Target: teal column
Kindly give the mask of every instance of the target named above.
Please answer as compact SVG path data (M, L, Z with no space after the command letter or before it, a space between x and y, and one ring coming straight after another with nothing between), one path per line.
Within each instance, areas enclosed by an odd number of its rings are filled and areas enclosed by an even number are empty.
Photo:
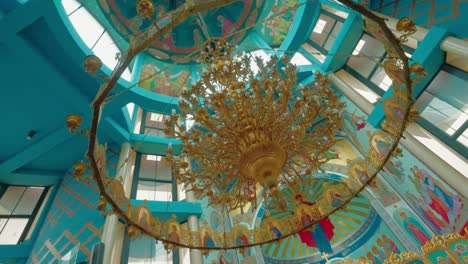
M296 15L293 22L290 27L289 32L281 45L279 49L278 56L282 56L285 50L291 53L294 53L308 37L317 20L320 13L320 0L299 0L299 7L296 12Z
M445 60L445 52L440 48L441 42L447 37L448 33L446 29L436 27L432 27L424 39L419 43L417 48L414 52L410 61L410 65L417 63L425 68L427 76L418 80L417 82L413 84L413 89L412 98L415 99L422 93L428 84L437 73ZM380 103L376 103L374 109L368 117L368 122L375 127L380 127L381 122L384 120L385 116L382 103L385 99L391 97L393 92L393 86L391 86L383 96Z
M264 40L262 36L260 36L257 32L253 31L250 33L249 34L249 39L250 39L255 43L254 46L259 48L257 49L262 49L267 54L274 54L274 51L268 43Z
M321 67L324 72L332 72L336 71L342 67L346 62L349 57L344 54L352 54L354 48L359 40L361 35L363 31L363 21L362 16L354 12L350 12L332 46L324 62Z

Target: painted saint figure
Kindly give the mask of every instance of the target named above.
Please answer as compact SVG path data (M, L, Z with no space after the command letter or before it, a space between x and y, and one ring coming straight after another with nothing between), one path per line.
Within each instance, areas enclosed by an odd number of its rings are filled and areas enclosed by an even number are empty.
M172 229L170 233L168 235L168 240L169 240L176 243L180 243L179 235L177 226L176 225L172 225Z
M273 239L282 237L282 234L278 228L274 225L272 224L274 223L270 222L268 223L269 227L270 233Z
M298 233L302 242L311 247L317 248L320 252L325 253L332 253L332 247L330 241L334 235L334 226L328 217L308 229L301 231ZM314 206L315 202L304 201L302 194L297 194L294 198L298 204L302 204L308 206ZM308 214L302 214L302 218L303 217ZM306 219L302 220L304 226L304 220L308 220L310 219Z
M213 239L207 231L205 231L203 238L203 246L206 247L214 247L215 245L215 244Z
M407 231L411 234L412 234L413 238L417 240L418 241L420 246L421 246L430 241L430 237L426 233L419 225L419 223L414 219L410 217L409 217L407 213L403 211L402 210L399 214L399 215L403 221L403 225Z
M240 232L239 233L236 239L236 245L240 246L244 245L248 245L249 243L247 236L244 233Z

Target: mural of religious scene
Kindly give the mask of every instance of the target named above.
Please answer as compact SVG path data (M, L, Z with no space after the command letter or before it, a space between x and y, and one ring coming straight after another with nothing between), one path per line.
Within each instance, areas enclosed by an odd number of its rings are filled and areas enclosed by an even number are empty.
M184 87L190 87L191 82L190 72L183 70L173 74L168 70L163 70L156 67L155 63L152 63L143 65L139 79L139 86L153 92L160 94L171 96L179 96L182 91Z
M354 250L349 256L349 258L358 260L362 261L359 263L381 264L393 254L398 254L407 251L403 245L392 231L385 222L382 221L375 232L369 236L371 237L364 238L365 243L361 244L359 248L350 250Z
M416 218L410 210L406 208L399 208L393 212L393 216L403 229L410 237L417 246L421 246L428 242L432 237L432 233L428 231L426 227L422 224L420 220Z
M352 102L345 98L342 99L346 104L346 109L342 112L343 124L343 128L344 132L347 137L356 148L362 153L366 153L369 148L369 139L367 135L368 131L372 132L371 126L367 125L367 115L358 108Z
M295 236L291 236L279 241L266 244L261 247L266 263L289 263L288 260L294 259L294 263L307 263L321 260L321 253L335 254L334 249L337 244L347 244L348 239L353 240L361 235L374 220L375 213L372 213L372 208L368 201L363 197L359 197L352 200L345 210L341 210L329 217L324 218L314 225L301 231ZM263 223L269 227L269 237L274 238L286 232L286 227L278 225L278 220L289 218L294 214L298 222L296 223L304 227L313 223L315 219L319 218L321 213L316 210L319 200L322 207L322 202L324 207L338 207L343 204L344 198L344 192L338 182L328 179L317 179L309 185L314 187L304 187L303 191L298 192L287 189L282 191L291 196L292 204L288 204L287 208L291 208L292 212L284 211L278 211L273 208L268 209L263 219Z
M464 203L459 195L458 195L446 185L434 177L425 170L416 166L411 169L411 176L409 178L415 188L420 193L416 194L409 191L406 194L409 203L423 219L427 219L429 226L433 228L438 234L456 232L463 229L466 225L467 217L466 201Z
M263 0L251 1L253 0L239 0L229 5L219 8L200 13L201 17L197 16L192 16L156 41L147 49L159 59L163 61L184 63L193 62L196 58L195 54L206 40L213 37L225 37L230 43L235 45L241 41L246 34L246 30L242 30L255 24L257 20L259 11L263 9ZM103 0L97 2L106 20L112 21L118 35L140 35L151 25L151 21L138 15L135 8L136 0ZM165 21L166 14L182 6L187 1L183 0L161 0L154 1L155 9L153 19L158 22L160 27L166 24L169 20Z
M382 177L380 174L369 187L372 191L376 198L381 202L384 207L390 206L395 203L401 200L401 199L391 186L388 185Z
M257 32L259 32L268 44L273 47L277 47L281 45L287 34L296 14L296 5L298 4L298 0L274 0L268 1L268 5L272 5L271 8L266 10L272 10L266 16L261 18L267 18L264 22L256 27Z
M200 201L205 209L206 208L200 218L201 229L204 229L204 227L209 227L213 230L218 233L231 230L231 221L228 215L222 215L222 211L220 208L216 208L212 206L208 206L208 199L204 199ZM227 251L209 251L203 258L203 263L216 264L233 264L238 262L234 262L236 251L229 250ZM203 232L201 239L203 244L208 246L215 243L215 234L212 232Z
M402 153L403 157L397 157L390 159L385 166L382 174L388 182L411 207L420 218L424 220L434 233L439 234L457 232L463 232L464 228L468 222L467 199L463 197L442 181L438 176L434 174L402 146Z
M400 250L393 240L389 239L387 235L383 235L379 237L378 237L376 241L377 245L366 247L368 250L363 257L366 260L371 263L376 264L382 264L383 263L385 259L389 258L392 254L399 254Z

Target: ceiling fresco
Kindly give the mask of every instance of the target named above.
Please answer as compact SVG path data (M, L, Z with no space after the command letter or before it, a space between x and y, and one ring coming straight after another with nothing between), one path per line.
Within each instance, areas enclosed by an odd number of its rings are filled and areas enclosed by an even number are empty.
M297 260L301 263L312 261L320 261L322 252L332 252L336 255L346 248L358 237L364 234L378 217L369 202L364 197L357 197L350 202L346 209L338 211L328 218L326 218L313 228L302 231L295 235L279 241L262 246L262 250L266 260L270 263L278 263L285 260ZM282 190L286 195L290 196L290 200L296 203L291 207L311 206L325 194L330 203L336 206L340 203L341 199L340 193L344 192L342 184L337 181L329 179L316 179L314 184L304 189L301 193L293 192L288 189ZM272 233L279 232L275 225L281 220L289 218L290 214L284 211L280 212L273 210L265 211L265 216L262 221L268 225ZM301 218L302 221L307 221L307 216L304 214Z
M266 20L262 23L256 26L256 31L260 34L267 44L274 48L279 47L285 38L288 33L296 14L296 10L298 5L299 0L269 0L265 5L265 11L261 18Z
M258 19L258 15L261 11L264 5L264 0L240 0L229 5L199 13L191 17L175 28L170 32L154 43L148 48L148 52L159 60L167 62L188 63L197 60L197 53L203 43L208 39L215 37L224 37L233 45L238 44L245 36L249 28L254 26ZM136 0L99 0L98 5L106 20L108 20L120 36L138 35L145 31L152 23L152 22L138 15L135 8L136 4ZM178 0L161 0L155 2L155 13L153 19L163 24L167 13L181 6L186 1Z

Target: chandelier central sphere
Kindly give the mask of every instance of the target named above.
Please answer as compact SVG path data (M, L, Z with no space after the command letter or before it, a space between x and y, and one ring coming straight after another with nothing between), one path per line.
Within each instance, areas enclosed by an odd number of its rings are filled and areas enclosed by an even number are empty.
M340 112L344 105L332 91L324 77L318 73L316 82L306 86L297 84L297 68L285 57L281 58L273 57L267 62L258 57L253 58L249 55L242 55L231 57L223 54L216 59L211 60L208 69L203 72L200 80L189 90L184 91L179 102L180 114L173 113L166 122L166 135L174 135L183 142L183 150L181 155L175 156L171 148L167 154L168 160L173 166L176 178L192 191L199 198L208 197L211 204L227 205L230 210L241 208L250 203L256 206L258 195L268 198L281 198L280 188L295 186L299 187L304 176L320 169L320 166L328 161L326 153L335 143L335 136L341 126ZM197 124L188 130L180 124L180 119L192 117Z

